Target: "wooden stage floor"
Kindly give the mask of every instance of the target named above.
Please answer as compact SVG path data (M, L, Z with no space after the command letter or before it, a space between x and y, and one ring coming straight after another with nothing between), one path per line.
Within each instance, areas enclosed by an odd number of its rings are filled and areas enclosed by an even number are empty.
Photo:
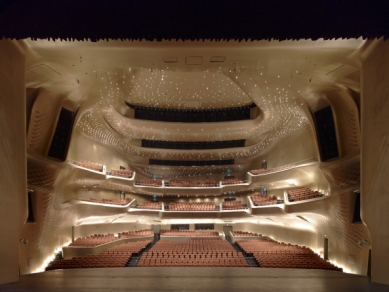
M370 291L371 284L368 277L331 271L317 270L289 269L243 268L203 268L189 267L181 268L177 267L163 268L142 268L113 268L79 269L58 270L22 276L18 282L0 286L0 291L62 291L66 292L99 291L209 291L277 291L300 292L305 291L314 292L318 291L343 292L360 292ZM388 291L379 289L373 291Z

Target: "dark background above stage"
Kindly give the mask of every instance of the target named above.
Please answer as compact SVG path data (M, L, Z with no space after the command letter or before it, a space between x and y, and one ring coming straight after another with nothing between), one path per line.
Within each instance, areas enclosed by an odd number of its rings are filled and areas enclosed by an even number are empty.
M326 39L337 38L371 38L389 35L388 8L388 1L283 1L279 0L267 1L249 1L245 0L235 1L218 0L208 1L184 1L180 0L162 1L151 0L133 1L100 1L92 0L74 1L46 0L42 1L28 0L21 0L0 4L0 36L19 39L27 38L82 39L89 38L93 41L101 39L145 39L149 40L176 39L194 40L199 39L227 40L236 39L242 40L277 39L282 40L287 39L322 38Z

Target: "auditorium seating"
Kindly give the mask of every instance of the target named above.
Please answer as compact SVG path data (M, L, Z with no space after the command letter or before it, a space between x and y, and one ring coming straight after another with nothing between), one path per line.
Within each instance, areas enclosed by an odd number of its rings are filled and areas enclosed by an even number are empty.
M130 170L111 170L110 175L115 176L126 178L131 178L133 174L134 173Z
M185 237L219 237L219 233L216 231L196 230L167 230L161 229L160 231L160 235L163 236Z
M308 188L298 188L300 189L291 190L287 191L288 199L288 201L292 202L296 201L300 201L305 200L317 198L324 196L325 195L318 192L319 191L314 191Z
M221 181L222 185L240 184L244 183L244 181L239 179L233 178L229 179L226 179Z
M316 162L316 159L312 159L309 159L302 161L281 166L277 167L264 169L265 168L259 169L255 169L250 171L251 174L256 175L263 175L271 173L273 173L290 169L309 163Z
M69 244L69 246L88 247L92 247L111 242L119 239L112 234L103 235L101 234L96 234L85 238L78 238L73 242Z
M269 240L257 239L259 240L242 240L236 241L237 245L247 254L252 254L262 268L293 268L316 269L321 269L338 271L342 271L342 270L321 258L310 249L304 246L300 246L277 242Z
M222 209L225 210L237 210L244 209L243 203L240 201L227 201L222 203Z
M108 249L101 254L93 255L87 255L83 257L79 257L65 260L51 262L45 271L59 269L84 268L90 268L113 267L125 267L128 261L129 261L133 254L137 254L143 251L151 242L149 240L145 241L129 242Z
M191 238L190 240L183 242L175 242L162 239L154 246L148 252L144 252L138 264L138 267L222 267L249 267L242 253L236 252L230 244L226 240L218 239L197 239Z
M265 169L256 169L249 171L254 175L261 175L278 172L279 171L281 171L293 168L295 165L293 164L289 164L291 165L287 165L273 168Z
M124 232L119 234L119 239L126 238L143 237L154 236L154 231L150 229L144 229L146 230L132 231Z
M216 182L217 181L211 180L170 180L168 184L169 187L214 187L218 186Z
M170 202L168 206L169 211L217 211L216 206L214 202Z
M142 209L147 209L158 210L162 210L162 203L160 202L142 202L137 205L137 208Z
M96 171L102 172L103 170L103 165L98 163L91 162L83 160L79 161L74 162L74 164L81 167L90 169Z
M239 231L233 231L231 232L234 237L249 237L262 236L262 234L253 233L249 232Z
M252 195L250 196L255 206L261 206L272 205L277 204L278 200L277 197L273 196L262 195L260 194L255 194L257 195Z
M129 198L123 199L97 199L91 198L89 199L79 199L79 200L88 202L104 204L118 205L122 206L126 205L133 200Z
M156 179L141 179L141 180L136 182L136 185L147 186L157 187L161 187L162 185L162 180Z

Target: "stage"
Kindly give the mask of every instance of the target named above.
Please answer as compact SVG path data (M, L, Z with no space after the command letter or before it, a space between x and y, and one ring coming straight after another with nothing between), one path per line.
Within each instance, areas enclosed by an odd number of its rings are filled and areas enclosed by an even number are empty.
M0 291L62 291L66 292L75 291L171 291L253 291L290 291L305 291L314 292L319 291L344 292L387 291L388 286L377 285L371 290L369 277L324 270L248 268L201 268L189 267L181 268L177 267L163 268L105 268L56 270L47 272L21 276L20 281L0 286Z

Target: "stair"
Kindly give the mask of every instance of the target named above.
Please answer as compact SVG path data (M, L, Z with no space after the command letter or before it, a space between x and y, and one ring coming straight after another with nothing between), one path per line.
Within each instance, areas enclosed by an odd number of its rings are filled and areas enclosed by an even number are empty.
M126 267L136 267L138 264L144 252L148 252L159 240L159 238L160 238L158 234L155 234L154 239L147 247L138 253L132 255L129 261L127 262Z
M255 258L250 254L245 253L236 243L233 243L231 237L226 235L225 238L232 246L237 252L241 252L244 256L247 263L250 267L259 267L259 265Z
M62 251L57 252L59 253L54 254L54 259L50 262L48 264L45 269L46 270L51 264L52 263L57 261L61 261L63 260L63 256Z
M59 261L63 260L63 258L62 251L59 251L59 252L55 254L55 259L54 257L53 261Z

